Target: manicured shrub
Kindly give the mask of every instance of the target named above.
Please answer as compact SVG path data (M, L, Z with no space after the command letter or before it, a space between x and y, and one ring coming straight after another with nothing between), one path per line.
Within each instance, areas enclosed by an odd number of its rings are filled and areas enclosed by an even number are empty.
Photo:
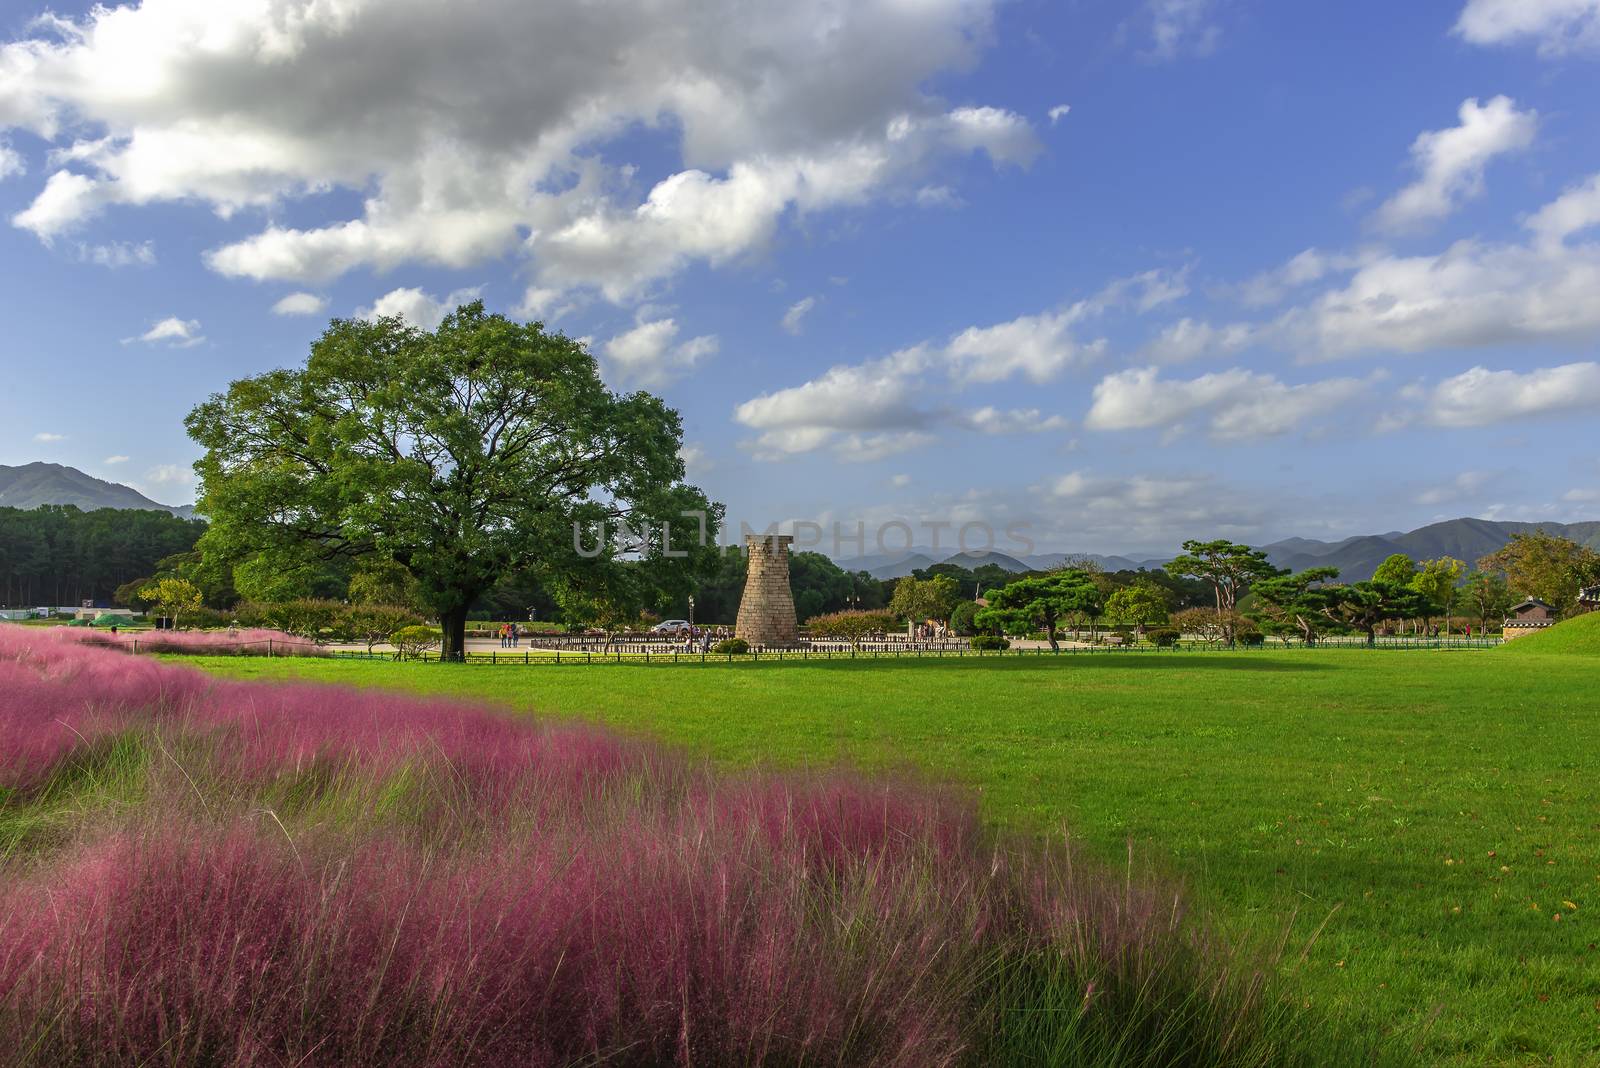
M442 644L443 636L439 628L422 625L413 625L400 628L390 635L389 641L395 648L402 659L414 659Z
M1245 646L1258 647L1263 645L1265 636L1260 630L1242 630L1235 635L1235 639L1238 644Z
M975 635L970 640L969 645L973 650L984 651L1003 650L1009 648L1010 642L1007 638L996 635Z
M1160 647L1170 647L1175 646L1181 635L1179 631L1175 628L1166 627L1148 630L1145 635L1147 640Z
M732 638L717 642L711 648L711 652L718 655L741 655L749 653L750 649L749 643L745 639L739 638Z
M842 611L814 616L808 620L807 626L810 636L849 641L854 648L864 640L897 629L898 622L892 614L882 611Z

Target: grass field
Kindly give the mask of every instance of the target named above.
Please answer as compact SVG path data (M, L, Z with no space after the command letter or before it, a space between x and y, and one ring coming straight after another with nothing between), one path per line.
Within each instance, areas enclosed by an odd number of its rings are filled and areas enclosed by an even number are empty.
M1139 855L1183 878L1234 934L1311 947L1285 956L1308 1003L1369 1022L1431 1059L1478 1063L1600 1064L1600 659L1530 648L1461 652L1308 651L1198 657L708 666L470 667L359 662L211 660L204 667L230 676L296 678L477 697L544 714L587 718L676 742L735 766L758 762L907 769L970 786L995 823L1041 834L1069 833L1109 858L1123 858L1130 840Z

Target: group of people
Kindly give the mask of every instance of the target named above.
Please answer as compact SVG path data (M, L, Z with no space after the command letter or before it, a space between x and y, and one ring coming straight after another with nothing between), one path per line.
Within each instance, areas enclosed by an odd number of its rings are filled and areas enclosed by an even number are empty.
M911 636L913 640L943 640L950 636L948 625L942 621L916 624L913 628Z
M713 644L730 636L725 627L703 627L691 626L680 631L679 635L683 642L685 651L690 652L699 651L703 653L708 652Z
M501 624L497 629L501 648L517 648L522 637L530 635L521 627L510 622Z

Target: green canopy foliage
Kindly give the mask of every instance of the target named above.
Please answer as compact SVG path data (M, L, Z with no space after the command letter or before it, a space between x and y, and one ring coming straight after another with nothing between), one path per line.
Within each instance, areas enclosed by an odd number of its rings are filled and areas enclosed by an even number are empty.
M431 334L392 318L334 321L314 344L306 365L242 379L192 410L185 425L202 448L200 509L213 521L200 544L207 555L240 562L264 553L278 560L396 563L414 579L417 603L441 619L445 657L462 654L467 609L509 572L524 571L570 599L638 604L663 590L687 593L698 573L713 563L721 509L683 479L680 418L658 398L646 393L613 394L600 380L593 357L575 340L494 315L477 302L458 308Z
M1044 630L1053 650L1059 650L1057 631L1063 618L1075 613L1097 614L1101 603L1101 593L1092 576L1082 570L1064 569L1043 574L1024 577L987 594L988 606L976 614L975 623L981 629L1013 634Z

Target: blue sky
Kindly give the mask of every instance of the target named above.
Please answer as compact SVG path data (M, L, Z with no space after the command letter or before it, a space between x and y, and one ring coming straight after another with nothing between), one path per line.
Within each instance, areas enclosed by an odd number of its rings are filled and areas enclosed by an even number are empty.
M0 267L5 275L1 463L57 460L178 504L194 496L182 415L235 377L299 362L329 317L392 311L430 326L450 301L469 297L588 340L611 384L660 392L684 414L690 475L741 520L910 525L926 545L931 523L1021 525L1037 550L1161 553L1187 536L1342 537L1463 515L1567 521L1600 517L1600 0L1465 0L1311 5L1247 0L854 0L619 0L614 5L478 3L155 0L102 12L8 0L0 29Z

